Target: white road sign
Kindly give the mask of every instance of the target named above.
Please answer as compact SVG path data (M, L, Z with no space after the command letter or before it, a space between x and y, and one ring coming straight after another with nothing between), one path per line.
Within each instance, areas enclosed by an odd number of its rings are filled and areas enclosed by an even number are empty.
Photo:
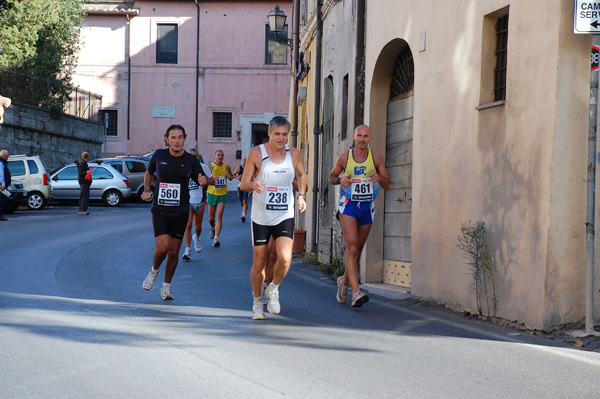
M592 1L575 0L574 19L574 33L579 34L600 34L600 0Z

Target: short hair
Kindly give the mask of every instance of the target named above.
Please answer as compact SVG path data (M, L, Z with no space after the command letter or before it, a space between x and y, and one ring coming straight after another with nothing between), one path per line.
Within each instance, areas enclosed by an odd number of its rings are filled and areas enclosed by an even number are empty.
M174 124L170 126L167 129L164 137L167 138L169 137L169 133L174 130L181 130L183 133L184 138L188 137L186 135L185 129L182 126L177 124Z
M188 150L189 152L196 151L197 153L197 148L193 147Z
M291 130L291 125L290 123L285 117L281 116L274 116L269 123L268 127L269 131L271 131L276 127L284 126L287 127L288 131Z
M215 151L215 156L218 152L222 152L224 155L224 151L220 149L219 149Z
M90 155L88 152L84 151L81 155L82 159L87 159L91 156Z

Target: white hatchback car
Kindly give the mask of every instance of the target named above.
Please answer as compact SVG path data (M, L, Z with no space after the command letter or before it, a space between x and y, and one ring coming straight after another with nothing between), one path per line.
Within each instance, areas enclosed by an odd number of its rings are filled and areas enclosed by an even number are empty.
M36 155L30 155L20 154L18 155L10 155L8 162L8 167L10 171L13 181L17 181L23 184L24 189L28 191L27 204L29 208L35 210L42 209L46 204L48 200L52 198L52 190L50 182L50 173L41 158Z

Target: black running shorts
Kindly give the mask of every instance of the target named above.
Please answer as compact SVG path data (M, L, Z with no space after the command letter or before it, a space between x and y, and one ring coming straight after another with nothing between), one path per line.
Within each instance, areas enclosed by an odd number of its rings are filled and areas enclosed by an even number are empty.
M183 239L188 220L188 214L176 216L167 215L157 212L152 212L152 219L155 237L167 234L172 237L181 240Z
M256 223L252 222L252 238L253 246L258 246L267 245L271 236L276 240L277 238L282 237L288 237L293 239L294 221L292 217L281 222L277 225L272 226L268 226L260 225Z

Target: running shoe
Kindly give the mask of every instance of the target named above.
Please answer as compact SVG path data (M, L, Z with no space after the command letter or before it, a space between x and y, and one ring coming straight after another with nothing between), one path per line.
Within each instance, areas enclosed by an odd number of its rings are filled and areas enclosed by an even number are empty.
M369 299L368 294L364 292L359 290L358 292L352 294L352 307L360 307L365 303L369 301Z
M267 286L266 282L263 282L262 288L261 291L261 296L259 297L264 304L268 304L269 301L267 296L266 294L266 290Z
M280 314L280 308L279 295L278 288L275 287L273 283L272 283L267 287L266 292L268 299L267 309L270 313L275 314Z
M244 215L241 216L241 221L244 222L246 221L246 216Z
M186 250L183 255L182 258L185 261L190 261L192 260L190 252Z
M209 237L211 239L213 239L215 235L215 231L214 227L211 227Z
M264 302L259 298L255 298L253 304L253 308L252 319L255 320L263 320L265 319L264 310Z
M171 293L170 285L167 286L163 285L163 286L161 289L161 298L164 300L172 300L174 299Z
M146 290L152 290L155 281L158 275L158 270L154 271L152 267L151 270L145 279L143 283L143 288Z
M337 298L338 302L344 304L347 302L348 296L348 286L343 284L343 276L339 276L337 280L337 288L338 286L337 294Z
M219 242L218 238L215 238L212 245L214 247L218 247L220 246L220 242Z
M192 239L194 243L194 247L196 252L198 252L198 253L202 251L202 245L200 239L194 234L192 237Z

